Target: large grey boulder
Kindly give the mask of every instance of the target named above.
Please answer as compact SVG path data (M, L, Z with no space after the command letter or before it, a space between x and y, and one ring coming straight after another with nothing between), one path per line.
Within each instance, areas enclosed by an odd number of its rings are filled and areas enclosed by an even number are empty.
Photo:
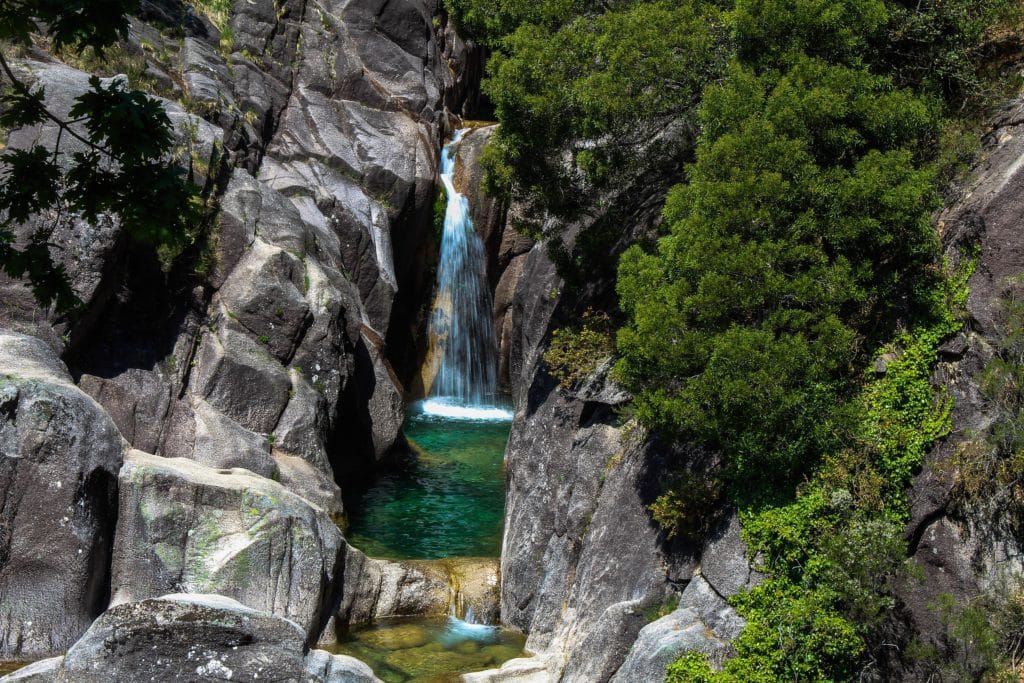
M191 458L202 464L215 469L243 468L263 477L274 479L279 479L278 467L271 455L271 449L266 437L245 429L215 409L204 401L197 400L193 409L194 421L194 448Z
M328 616L326 611L341 578L346 545L340 532L327 513L275 482L241 469L215 470L190 460L163 458L132 450L126 457L120 476L120 497L116 543L112 564L113 604L132 602L173 592L216 593L230 597L252 608L290 619L302 626L310 640L317 638Z
M79 381L79 387L94 398L108 413L125 439L135 447L148 452L159 452L162 441L163 426L170 410L173 398L170 385L155 373L135 368L131 368L115 377L107 378L83 374Z
M368 666L355 659L307 649L303 630L293 622L248 608L233 600L217 595L168 595L159 598L114 606L102 615L64 657L39 663L0 680L45 683L96 683L114 681L121 683L149 683L153 681L278 681L285 683L373 683L378 681Z
M622 666L611 680L615 683L645 683L652 681L663 680L668 666L686 652L693 651L705 652L711 648L713 642L720 648L722 643L717 643L709 635L707 627L693 610L687 608L678 610L650 624L641 630L636 642Z
M383 460L402 439L401 429L405 413L404 393L399 380L384 354L384 341L370 329L363 327L355 351L356 370L348 394L348 407L354 414L349 420L360 427L354 433L363 435L363 442L359 449L362 453L371 454L376 461Z
M38 658L62 652L74 642L106 605L109 582L108 565L116 518L117 476L125 443L111 419L94 400L75 386L63 364L41 340L0 329L0 658Z
M303 333L312 321L309 304L304 297L304 266L302 260L290 253L256 238L243 258L235 268L218 294L218 298L224 307L226 315L237 321L262 343L279 362L287 364L291 359Z
M745 622L717 591L699 574L690 581L680 597L678 609L646 626L641 630L626 659L612 678L612 683L644 683L664 678L667 667L686 652L698 651L714 663L719 663L732 654L731 640L739 636Z

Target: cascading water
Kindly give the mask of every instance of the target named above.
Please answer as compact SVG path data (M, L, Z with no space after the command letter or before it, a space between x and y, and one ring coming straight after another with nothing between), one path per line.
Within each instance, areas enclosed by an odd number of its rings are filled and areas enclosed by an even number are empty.
M442 154L440 176L448 198L437 277L437 293L430 321L430 336L439 349L440 363L430 391L430 397L423 405L424 413L455 418L484 419L508 419L509 412L497 406L497 372L496 343L492 320L492 299L486 278L484 246L473 225L468 199L457 191L455 184L456 157L459 145L467 130L458 130Z
M459 131L442 152L441 177L448 198L437 278L437 292L430 321L431 347L421 375L428 399L411 406L402 430L418 457L405 459L361 486L346 486L345 506L349 516L348 542L371 556L398 559L426 559L499 556L505 495L503 457L513 417L497 393L497 351L492 321L492 300L486 277L485 247L473 227L468 199L455 189L456 153L467 131ZM425 680L450 680L467 671L497 667L508 660L523 656L524 636L496 625L476 623L490 618L486 610L478 617L452 577L450 612L447 618L384 622L353 631L334 651L355 656L370 664L382 679L398 683Z

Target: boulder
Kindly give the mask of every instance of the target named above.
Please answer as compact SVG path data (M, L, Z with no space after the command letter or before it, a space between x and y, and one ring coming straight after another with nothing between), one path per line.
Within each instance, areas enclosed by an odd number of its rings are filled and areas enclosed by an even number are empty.
M116 542L112 566L115 605L155 597L169 592L216 593L236 599L249 607L296 621L312 640L321 632L341 571L346 546L341 533L327 513L275 482L241 469L215 470L190 460L163 458L132 450L126 457L120 476L120 496Z
M273 459L277 465L280 481L283 486L321 509L338 523L343 519L344 512L341 491L334 479L326 472L315 467L305 459L274 450Z
M312 321L309 305L304 296L304 264L300 259L257 238L228 278L217 297L227 316L237 321L259 340L280 363L287 364L293 355L302 335Z
M107 214L89 223L76 214L53 211L32 217L26 224L14 226L15 238L23 241L43 223L50 229L47 240L61 247L50 251L55 263L65 269L72 288L83 304L80 314L72 318L41 309L24 281L0 276L0 325L40 337L62 352L68 344L77 344L92 331L105 306L111 299L125 271L126 239L119 222ZM47 109L67 121L77 98L89 90L91 74L59 63L17 59L13 61L13 69L26 85L44 90ZM177 103L157 97L174 127L174 161L184 168L208 167L223 134L219 128L187 112ZM41 124L12 130L5 140L8 149L26 149L36 144L52 150L60 140L59 164L69 166L73 154L88 151L84 144L67 135L61 135L57 124L47 121ZM128 77L119 75L99 80L105 86ZM83 123L72 126L82 136L88 135ZM202 184L205 178L199 173L196 181Z
M50 683L55 682L64 656L57 656L34 662L16 670L12 673L0 678L3 683Z
M707 653L721 649L727 645L710 634L706 626L692 609L682 608L648 625L641 630L628 656L612 679L612 683L643 683L663 680L668 666L686 652L695 651Z
M354 353L355 373L348 387L345 398L345 423L355 438L350 439L342 457L346 459L335 465L341 472L364 466L367 460L377 462L388 456L403 439L401 429L405 414L404 392L398 379L384 354L383 340L367 327L363 327Z
M270 445L266 437L245 429L201 400L197 400L193 413L195 429L193 459L202 464L215 469L244 468L260 476L274 479L278 478L278 468L271 455Z
M293 622L248 608L233 600L217 595L183 595L179 594L114 606L104 613L63 657L37 663L0 680L48 683L105 683L113 680L122 683L149 683L153 681L280 681L284 683L373 683L378 681L368 666L353 658L306 650L304 631Z
M738 517L734 510L720 522L705 541L701 554L700 574L712 589L720 595L730 597L761 582L764 576L752 568L746 543L741 539L741 529Z
M172 398L169 385L153 372L132 368L112 378L101 378L86 374L79 379L79 386L101 404L113 420L123 436L135 447L150 452L157 452L161 442L161 428L169 410Z
M125 444L112 420L93 399L74 385L65 366L41 340L0 329L0 658L36 659L65 651L106 606L110 577L108 568L116 518L117 476Z
M304 254L306 238L306 228L300 215L286 197L257 180L245 170L235 168L220 203L221 212L218 221L217 260L212 279L214 285L220 287L238 263L253 245L258 236L261 241L293 254Z
M304 376L298 369L293 368L290 375L292 383L291 394L288 404L275 429L274 445L276 449L303 458L311 466L328 475L332 474L324 442L329 428L327 400ZM314 375L309 379L319 384L322 380L314 365Z
M467 673L462 676L462 682L467 683L552 683L558 680L552 671L555 667L552 658L538 657L518 658L507 661L500 668L478 672Z

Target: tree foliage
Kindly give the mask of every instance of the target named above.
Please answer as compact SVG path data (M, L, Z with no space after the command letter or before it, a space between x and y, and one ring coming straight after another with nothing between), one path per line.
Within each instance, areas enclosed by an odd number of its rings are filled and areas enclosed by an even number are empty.
M635 170L636 163L647 163L636 153L651 131L659 129L692 113L703 84L718 71L723 34L720 14L715 6L692 0L676 2L630 2L606 11L582 13L560 22L523 23L499 40L483 88L494 104L501 127L486 153L485 161L491 188L537 203L538 208L564 216L572 215L595 186L609 186Z
M912 163L917 142L934 125L935 113L928 103L869 73L803 56L782 75L773 70L763 74L736 62L725 84L707 89L701 111L703 135L696 162L688 170L689 183L673 190L664 212L671 231L651 254L636 246L623 257L617 291L633 323L619 333L620 377L636 392L641 419L665 431L724 451L737 476L768 470L784 479L799 472L811 456L833 446L847 376L855 368L864 337L890 317L910 285L928 278L936 243L927 217L936 200L930 172Z
M947 79L920 65L956 62L974 49L968 31L942 30L913 48L909 68L890 69L894 22L906 19L903 5L875 0L738 0L732 16L737 53L723 83L706 87L701 107L702 136L686 184L673 191L664 210L668 232L653 252L636 246L622 257L618 292L630 322L619 334L619 376L636 394L640 419L662 431L721 451L735 499L744 504L744 534L770 578L734 602L749 623L735 644L738 655L716 674L691 658L680 661L672 674L712 680L851 680L878 663L891 630L892 585L903 566L904 491L929 446L948 432L950 407L929 382L939 343L960 324L949 314L949 285L940 272L930 214L939 201L931 158L945 113L970 98L964 74ZM899 337L884 379L866 382L863 370L872 354L902 323L915 331ZM946 16L949 7L920 2L914 12Z
M581 0L445 0L445 6L456 19L463 35L474 39L487 46L499 47L502 39L524 24L528 24L554 30L570 19L585 13L592 4Z
M197 190L169 158L173 140L172 125L160 103L141 92L129 90L122 79L105 84L95 76L89 80L90 89L77 98L66 119L47 109L44 89L30 87L20 79L5 56L0 53L0 66L9 86L0 100L0 126L11 129L45 124L57 128L56 143L6 151L0 178L0 268L12 278L26 277L39 303L46 308L55 302L58 311L69 311L78 302L64 267L54 261L51 235L61 222L76 216L93 223L106 215L117 217L130 237L156 246L184 242L197 215ZM55 48L91 49L99 53L127 35L128 13L137 9L137 0L36 0L4 3L0 11L0 37L14 44L29 45L32 33L44 28ZM61 146L74 139L77 150L68 155Z

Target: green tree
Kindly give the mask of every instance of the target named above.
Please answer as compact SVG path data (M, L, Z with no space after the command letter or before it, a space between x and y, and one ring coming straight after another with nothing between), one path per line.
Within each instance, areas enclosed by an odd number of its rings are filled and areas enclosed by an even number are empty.
M783 76L773 71L762 75L735 63L725 84L707 89L701 110L703 134L696 161L688 170L689 183L673 190L664 209L669 231L654 254L634 246L621 260L618 294L632 323L619 332L619 375L635 393L640 418L665 432L722 450L735 478L769 471L782 482L798 474L811 458L834 447L847 386L866 336L893 314L909 284L926 279L937 245L927 216L937 201L929 172L914 165L912 149L937 120L927 102L893 86L888 79L803 56Z
M97 78L90 79L90 89L77 98L66 119L47 108L43 88L32 88L20 79L5 54L0 53L0 68L9 85L1 100L0 125L10 129L43 124L57 127L58 133L52 148L38 144L28 149L12 149L3 155L4 166L0 182L0 268L11 277L27 279L39 303L45 307L55 302L58 311L68 311L78 303L64 267L53 260L51 235L60 222L74 215L94 223L103 214L115 215L131 238L154 245L183 243L198 214L197 189L186 180L183 172L168 158L174 137L171 123L159 102L117 80L105 85ZM129 13L137 9L138 0L16 0L0 6L0 38L14 45L29 46L33 32L45 30L55 48L94 49L98 54L127 35ZM83 149L67 156L61 148L71 138Z
M521 25L528 24L554 29L574 17L585 13L592 4L582 0L445 0L445 7L456 19L462 34L490 47L498 47L504 37L512 33Z
M719 71L724 37L720 14L714 6L694 0L675 2L624 3L623 7L575 17L554 28L544 23L524 23L502 39L490 63L483 89L491 99L502 125L486 152L485 163L492 188L535 203L540 210L571 216L598 186L613 186L651 160L636 153L654 132L684 120L694 109L704 83ZM648 154L671 155L679 149L653 149Z

